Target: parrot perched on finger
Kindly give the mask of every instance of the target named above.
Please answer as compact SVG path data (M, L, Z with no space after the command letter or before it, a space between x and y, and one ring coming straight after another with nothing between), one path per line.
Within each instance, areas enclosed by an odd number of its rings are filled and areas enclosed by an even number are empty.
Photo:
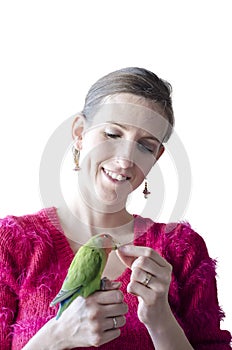
M65 279L59 292L50 304L50 306L53 306L60 302L58 313L57 311L56 320L60 317L64 310L71 304L73 300L79 296L87 297L95 291L100 289L101 283L101 277L107 261L109 253L113 250L117 249L117 245L109 234L102 233L91 237L78 251L75 255L70 265Z

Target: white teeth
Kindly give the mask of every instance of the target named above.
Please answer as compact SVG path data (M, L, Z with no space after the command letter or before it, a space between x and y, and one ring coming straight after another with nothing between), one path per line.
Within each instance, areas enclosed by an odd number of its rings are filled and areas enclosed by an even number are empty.
M118 181L123 181L121 180L127 179L121 175L118 175L117 178Z
M128 178L120 174L117 174L113 172L106 169L104 169L105 173L111 177L113 179L115 179L119 181L122 181L127 179Z

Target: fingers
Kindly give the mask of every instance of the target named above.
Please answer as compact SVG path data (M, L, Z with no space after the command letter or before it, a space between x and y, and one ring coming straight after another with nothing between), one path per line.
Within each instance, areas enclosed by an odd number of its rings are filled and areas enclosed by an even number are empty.
M170 274L172 270L172 266L157 252L153 248L142 246L126 245L118 248L118 253L121 260L127 263L132 270L137 267L140 268L146 272L151 274L155 277L163 277L165 269L167 274Z
M87 306L90 305L92 310L91 314L91 318L96 318L101 317L105 319L111 318L114 317L121 317L125 315L128 311L128 307L126 303L123 302L124 297L122 292L119 290L111 290L107 291L100 291L95 293L87 298L86 301ZM113 327L108 327L108 325L105 325L106 329L109 329Z
M162 300L166 300L167 298L169 287L171 280L172 266L162 257L156 251L149 247L129 245L119 247L119 252L121 260L130 261L130 267L132 272L130 282L127 287L128 292L142 298L146 305L153 305L157 302L158 298L162 297Z
M109 317L125 315L128 311L128 307L127 304L123 303L119 304L107 305L104 306L104 313L105 317Z
M91 311L90 314L93 319L103 316L105 318L124 315L128 312L128 308L127 304L123 302L123 297L120 295L116 296L116 294L111 294L106 298L111 302L107 303L107 301L103 299L105 298L102 299L102 295L99 294L97 297L88 297L86 300L86 305L91 307ZM112 292L105 292L101 294L107 294Z
M140 297L145 301L150 300L148 299L149 297L150 289L144 286L140 283L136 281L131 281L128 285L127 289L128 293L138 296L142 296Z
M117 289L116 290L114 289L115 290L100 291L96 292L87 298L89 299L93 299L99 304L105 305L110 304L119 304L123 302L123 298L124 298L122 291L121 291Z
M154 250L152 248L140 246L127 245L119 248L122 254L126 256L134 256L134 260L131 265L132 274L131 278L136 280L141 283L146 285L145 281L147 277L146 275L147 273L152 276L152 280L149 284L156 282L155 279L159 279L165 283L165 284L169 284L171 278L172 266Z
M131 275L131 280L135 280L136 281L148 288L150 288L152 284L153 280L155 277L152 276L152 274L146 272L140 268L133 267Z
M87 308L89 309L88 313L89 325L92 325L93 329L93 333L96 334L96 338L93 345L98 346L117 338L121 333L120 328L124 326L126 322L126 318L124 315L128 312L128 307L123 301L123 295L121 291L117 290L110 290L108 291L103 291L97 292L85 300Z
M118 257L125 266L130 268L132 264L136 258L137 257L125 255L125 253L123 253L123 251L122 247L120 248L121 250L118 249L116 252L116 253Z
M142 284L146 279L146 274L150 274L153 278L160 279L165 283L170 283L171 274L172 270L172 266L167 262L166 262L165 266L161 266L154 261L149 258L142 256L135 260L131 267L132 271L132 275L134 272L134 277L138 278L138 279Z
M97 347L104 344L109 342L119 337L121 333L120 329L118 327L117 329L113 329L105 331L103 334L103 341L99 342L99 344L95 344L94 346ZM112 324L112 319L111 322Z
M105 325L105 329L103 330L108 330L120 328L124 326L126 322L126 320L125 316L116 316L112 317L106 318Z
M80 347L99 346L112 340L120 336L120 328L124 326L126 322L125 314L127 313L128 309L127 305L123 301L123 293L117 289L109 289L111 290L98 291L86 298L81 297L77 297L63 313L57 322L60 330L63 332L65 341L66 341L66 334L69 334L67 342L72 345L66 348L74 348L73 344L81 344ZM114 284L113 282L107 281L107 288L111 288ZM67 328L66 325L70 325Z
M147 257L157 263L160 267L164 267L167 265L167 261L159 255L156 251L149 247L140 246L128 245L124 245L126 246L121 246L118 250L118 252L120 256L121 259L126 259L126 257L132 257L137 258L141 256ZM133 262L134 261L131 261L131 266Z

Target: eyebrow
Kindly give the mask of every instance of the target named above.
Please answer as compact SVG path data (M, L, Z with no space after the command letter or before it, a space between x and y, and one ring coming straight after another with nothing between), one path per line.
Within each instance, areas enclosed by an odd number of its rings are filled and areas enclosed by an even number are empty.
M120 127L124 129L124 130L128 130L128 128L126 126L116 122L112 121L106 121L106 123L115 125ZM160 142L156 137L152 136L145 136L144 138L152 140L157 142L157 140L160 144Z
M127 130L129 129L125 126L119 123L112 121L106 121L106 123L113 124L122 128L126 130Z

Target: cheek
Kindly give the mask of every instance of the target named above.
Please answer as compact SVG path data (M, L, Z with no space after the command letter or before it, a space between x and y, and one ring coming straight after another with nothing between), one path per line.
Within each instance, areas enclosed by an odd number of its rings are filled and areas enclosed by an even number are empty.
M140 168L136 167L136 175L134 183L132 184L133 186L133 190L134 190L142 184L147 175L149 171L144 171L144 168L142 171Z
M96 162L97 162L102 158L103 152L102 141L93 133L89 132L83 139L80 154L80 165L82 165L82 169L90 160Z
M89 140L85 140L84 144L80 153L80 165L85 164L89 161L91 162L93 166L98 164L102 162L112 158L118 155L119 153L116 148L114 144L114 143L107 141L103 141L97 138Z
M134 158L134 163L136 167L137 171L140 177L146 177L147 175L150 171L155 162L154 156L145 154L138 153L138 156Z

